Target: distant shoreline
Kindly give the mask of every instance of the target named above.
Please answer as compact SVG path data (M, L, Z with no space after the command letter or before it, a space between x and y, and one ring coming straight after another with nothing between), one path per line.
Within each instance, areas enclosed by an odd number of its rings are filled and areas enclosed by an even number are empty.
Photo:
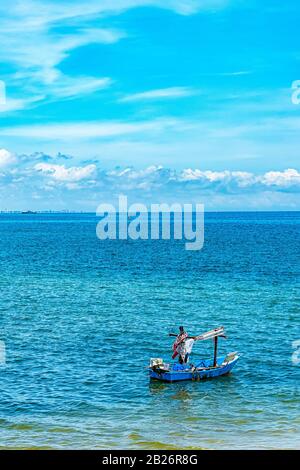
M96 214L96 211L89 212L89 211L56 210L40 210L42 211L36 210L37 211L31 210L25 211L19 210L15 210L9 211L1 210L0 215L40 215L47 214L47 215L51 214L55 215L56 214L63 214L67 215L78 214L87 215ZM220 210L216 211L209 210L205 210L205 213L215 214L224 213L229 213L227 214L234 213L234 214L241 213L250 213L254 214L259 213L300 213L300 210L255 210L257 211L251 210L232 210L224 211Z

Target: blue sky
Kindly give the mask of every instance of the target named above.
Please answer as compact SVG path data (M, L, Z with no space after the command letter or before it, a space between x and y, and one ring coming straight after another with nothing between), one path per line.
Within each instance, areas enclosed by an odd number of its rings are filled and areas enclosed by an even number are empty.
M203 202L209 210L247 210L298 209L300 200L299 146L300 142L300 107L291 102L292 82L300 78L300 52L298 42L300 7L295 1L217 0L51 0L25 0L13 2L2 0L0 7L0 79L6 84L6 103L0 102L0 209L58 209L95 210L97 204L120 193L127 194L134 199Z

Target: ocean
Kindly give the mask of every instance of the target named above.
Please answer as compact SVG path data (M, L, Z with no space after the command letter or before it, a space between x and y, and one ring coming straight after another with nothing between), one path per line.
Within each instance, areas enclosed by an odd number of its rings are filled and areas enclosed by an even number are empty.
M93 214L0 214L0 341L5 342L6 364L0 367L0 447L15 449L300 449L299 379L300 367L294 341L300 340L299 315L300 212L205 213L205 245L201 251L185 251L184 241L152 240L99 240L96 236L97 217ZM228 338L219 340L220 354L237 350L242 355L231 375L212 380L167 384L149 381L147 367L150 357L162 357L169 362L172 352L172 339L167 334L177 329L182 324L190 334L198 334L222 325L226 328ZM195 343L193 360L211 357L213 348L212 341Z

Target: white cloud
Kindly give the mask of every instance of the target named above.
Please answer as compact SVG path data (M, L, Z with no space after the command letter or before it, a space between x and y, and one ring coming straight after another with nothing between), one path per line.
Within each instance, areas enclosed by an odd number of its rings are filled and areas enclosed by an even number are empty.
M95 173L96 169L96 165L93 164L82 167L73 167L67 168L63 165L58 165L43 163L39 163L34 166L35 170L44 174L60 182L77 182L86 179L90 177Z
M18 209L24 198L28 206L42 209L71 208L94 210L100 201L114 201L118 194L127 194L130 201L151 203L156 202L204 202L209 209L238 210L253 209L270 210L285 209L298 210L300 202L300 171L294 168L264 172L259 174L250 172L225 170L219 171L190 168L178 170L160 165L153 165L143 168L128 167L109 169L105 169L92 161L85 160L75 165L70 163L75 159L68 159L62 164L58 157L43 154L21 155L16 156L3 148L0 152L0 182L2 201L7 201L3 207L9 207L10 201L15 201L13 208ZM33 201L37 200L41 201L37 207Z
M300 172L296 169L269 171L259 174L243 171L232 171L226 169L222 171L203 170L196 168L188 168L177 170L159 165L153 165L143 168L127 167L103 170L96 162L82 161L76 165L69 166L60 162L61 155L54 157L40 153L28 155L16 155L5 149L0 149L0 165L4 174L11 176L14 181L23 181L42 176L58 182L75 183L86 180L97 182L108 190L117 191L124 189L133 189L140 187L154 188L164 190L169 189L175 193L179 190L198 192L235 193L240 194L250 192L272 191L277 192L285 191L300 192ZM73 161L72 157L68 157L69 162ZM19 165L13 165L17 160Z
M0 168L5 167L14 163L15 163L16 159L15 155L7 150L2 148L1 150L0 148Z
M263 184L267 186L274 186L284 188L288 188L292 186L296 185L300 186L300 174L297 170L293 169L288 169L282 172L278 171L271 171L264 174L260 179Z
M179 176L179 180L184 181L189 181L198 182L200 186L208 188L211 187L215 189L223 189L221 190L232 188L234 186L242 191L249 189L255 191L264 189L269 190L273 185L273 190L281 190L294 189L298 191L300 190L300 173L294 169L289 169L282 171L270 171L261 175L257 175L247 172L225 170L221 172L211 171L201 171L197 169L187 169L182 171ZM220 183L225 184L225 186ZM219 183L219 188L217 186Z
M150 100L173 99L181 98L196 95L197 91L191 88L185 87L171 87L169 88L159 89L147 91L139 93L128 95L124 97L119 100L121 102L130 102Z
M185 169L177 171L159 166L151 166L144 169L138 170L134 168L128 168L115 170L106 172L102 177L108 178L110 183L114 185L115 189L133 189L137 187L158 190L159 188L163 191L167 190L168 188L176 194L182 190L189 194L190 192L202 194L206 192L228 194L240 194L252 192L257 193L265 191L283 191L300 192L300 173L294 169L289 169L282 171L272 171L261 174L256 174L248 172L224 170L225 171L202 171L198 169Z
M256 183L256 179L254 175L248 172L234 171L224 170L226 171L202 171L198 169L186 169L181 172L180 177L179 177L181 181L200 181L207 182L211 184L221 182L230 182L234 181L238 186L243 187L249 186Z

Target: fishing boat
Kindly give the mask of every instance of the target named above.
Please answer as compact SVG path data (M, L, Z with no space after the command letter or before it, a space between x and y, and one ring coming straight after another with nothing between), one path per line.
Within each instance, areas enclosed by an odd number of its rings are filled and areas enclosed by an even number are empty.
M184 339L180 344L185 346L180 349L184 352L185 358L179 356L181 363L166 363L160 358L154 358L150 359L149 372L150 379L167 382L171 382L187 380L200 380L209 378L213 378L229 374L237 362L239 358L238 352L231 352L224 356L218 356L218 339L221 337L226 338L224 327L219 327L197 336L190 337L186 334ZM188 363L190 352L195 341L209 340L212 339L214 343L214 354L213 358L199 361L194 365ZM176 336L178 339L178 335L171 333L170 336ZM176 341L173 346L176 350ZM173 357L177 356L175 351ZM188 354L185 352L188 350Z

